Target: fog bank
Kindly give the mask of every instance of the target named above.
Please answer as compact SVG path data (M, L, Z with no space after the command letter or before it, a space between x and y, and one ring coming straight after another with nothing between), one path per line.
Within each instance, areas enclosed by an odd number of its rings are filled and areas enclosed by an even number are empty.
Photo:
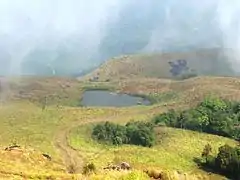
M240 35L239 27L240 3L236 0L229 1L225 0L186 0L180 1L176 0L154 1L150 1L144 0L140 1L134 0L130 1L124 0L105 0L101 1L93 0L86 1L80 0L9 0L1 0L0 5L0 74L6 75L25 74L50 75L70 75L79 73L83 70L99 65L103 61L109 58L123 54L128 54L146 52L178 51L202 48L223 48L233 49L234 53L230 53L226 52L233 67L239 65ZM235 67L236 72L240 70Z

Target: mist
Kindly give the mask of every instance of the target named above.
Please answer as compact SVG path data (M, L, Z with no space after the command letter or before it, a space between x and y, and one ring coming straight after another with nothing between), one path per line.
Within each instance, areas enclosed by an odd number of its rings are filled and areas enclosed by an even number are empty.
M203 0L200 2L197 0L189 0L181 1L175 0L155 1L102 0L104 1L91 0L87 1L79 0L1 0L0 5L0 75L17 75L21 74L42 75L72 75L97 66L111 57L127 54L156 52L189 50L201 48L213 48L232 49L234 53L226 51L229 60L234 68L239 64L240 35L239 26L239 17L240 3L236 0L229 1L225 0ZM236 67L235 71L240 71Z
M219 28L221 29L222 33L222 37L225 49L229 49L232 51L227 51L225 50L226 55L229 57L229 61L230 61L234 70L239 73L240 71L240 2L236 0L230 2L228 1L221 0L218 4L216 17L217 17L219 24Z
M29 62L26 66L26 71L34 74L30 69L34 70L34 65L39 66L39 71L35 73L44 73L50 69L55 67L61 70L61 66L74 71L73 67L77 67L81 69L91 57L91 55L96 53L98 46L103 35L106 22L116 17L118 10L120 6L117 1L106 0L99 3L99 1L95 1L61 0L54 0L50 1L46 0L22 0L18 1L12 0L5 0L0 2L0 21L1 25L0 30L0 45L1 61L7 64L8 73L5 66L3 69L5 73L14 74L19 74L24 73L24 63Z

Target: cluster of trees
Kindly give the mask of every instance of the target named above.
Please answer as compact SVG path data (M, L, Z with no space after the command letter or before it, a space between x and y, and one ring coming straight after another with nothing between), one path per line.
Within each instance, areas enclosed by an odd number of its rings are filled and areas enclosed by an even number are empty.
M181 111L169 110L168 112L155 116L151 121L156 125L165 125L171 127L187 129L203 132L219 135L236 139L238 140L240 137L240 102L236 102L225 100L218 98L208 97L200 103L195 107L187 110Z
M204 160L203 166L209 168L210 168L215 171L226 175L231 177L235 179L239 179L240 177L240 147L232 147L228 145L224 145L220 147L217 156L213 156L212 153L212 149L210 145L208 145L210 144L206 145L202 153L202 158L203 156Z
M102 124L98 124L93 128L92 135L93 138L101 142L105 142L116 145L128 144L139 145L147 147L152 147L155 142L155 135L153 130L153 126L151 123L145 122L132 121L127 123L125 126L117 124L112 123L107 121L108 122L106 122Z

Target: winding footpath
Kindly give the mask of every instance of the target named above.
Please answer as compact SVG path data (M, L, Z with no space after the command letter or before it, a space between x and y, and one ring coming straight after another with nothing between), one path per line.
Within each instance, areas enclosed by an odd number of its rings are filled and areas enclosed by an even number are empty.
M85 120L82 119L78 121L75 121L70 124L66 127L61 128L56 134L54 138L54 144L55 146L59 151L62 157L63 158L67 173L81 173L84 164L84 160L83 159L78 152L79 151L71 147L68 141L68 136L72 128L82 125L85 125L89 123L96 122L109 121L113 121L116 117L118 118L122 116L111 116L109 117L103 117L98 119L94 118L90 120L89 119L85 121Z
M73 126L69 126L71 127L63 128L56 134L54 141L54 144L58 150L59 150L62 157L63 158L67 173L79 173L81 172L81 168L83 164L83 161L76 150L72 149L68 142L68 135L70 131Z
M94 123L106 121L115 121L119 119L126 119L126 117L132 117L127 119L129 119L129 120L133 117L137 115L142 115L142 114L146 115L146 113L150 113L154 108L150 110L147 110L147 112L140 109L136 111L110 115L99 118L83 119L75 121L61 128L55 135L54 139L54 143L55 147L59 150L61 156L62 156L66 169L68 173L75 173L77 174L82 172L82 169L84 164L84 160L79 153L80 151L75 149L70 145L68 140L68 136L72 128L73 128L91 123Z

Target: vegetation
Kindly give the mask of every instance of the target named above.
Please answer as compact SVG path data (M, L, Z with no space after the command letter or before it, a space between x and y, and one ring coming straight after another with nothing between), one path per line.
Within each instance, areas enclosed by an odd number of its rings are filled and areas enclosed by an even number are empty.
M99 141L105 141L115 145L129 144L145 146L146 147L151 147L154 143L155 140L153 128L152 124L143 122L128 122L125 126L116 124L110 122L106 122L103 124L99 124L94 127L92 132L92 136Z
M233 147L226 144L220 147L219 146L219 151L217 155L215 156L214 157L211 153L211 151L206 150L212 147L209 145L207 145L204 149L202 154L206 157L205 161L203 164L204 167L210 168L215 171L226 175L231 177L235 179L239 179L240 177L240 147Z
M6 86L5 92L0 92L6 96L6 101L14 101L18 100L23 101L29 101L40 106L44 109L45 107L53 105L70 106L77 106L79 102L79 96L81 93L81 87L78 81L74 79L68 78L64 78L54 77L44 78L27 76L25 77L14 77L16 78L5 77L1 80L2 86Z
M98 167L105 167L108 162L117 163L124 161L128 162L134 169L141 170L145 169L168 170L170 174L174 173L177 170L181 172L187 173L191 172L200 176L207 176L206 179L209 179L207 172L200 170L196 163L197 162L192 161L196 158L201 158L201 155L204 145L208 143L212 145L212 154L216 156L218 148L224 144L236 145L236 141L219 136L192 131L165 127L158 127L153 129L156 135L156 140L155 145L151 148L145 148L141 146L123 145L119 146L102 143L98 143L98 141L92 139L92 131L95 126L94 124L87 124L89 125L76 127L69 133L69 143L73 148L78 150L81 156L88 162L93 162ZM120 119L115 119L112 121L120 123L131 118L125 116ZM210 179L216 180L220 179L222 177L213 173ZM193 179L198 179L197 177Z
M95 173L96 171L96 167L93 163L90 163L86 164L83 168L83 174L87 175L91 173Z
M161 102L165 102L165 103L170 101L173 100L177 99L178 95L176 92L165 92L163 93L158 93L142 94L135 94L131 93L131 95L138 97L140 97L149 101L151 105L156 104Z
M236 139L240 139L240 127L239 129L240 121L240 102L235 102L229 101L218 98L209 97L202 101L197 107L187 110L178 112L172 109L165 113L156 116L152 120L154 124L159 125L166 125L172 127L187 129L219 135Z
M183 74L176 78L177 79L182 80L196 77L199 76L195 73L187 73Z
M196 76L206 75L211 76L211 75L218 76L235 76L234 72L227 61L224 61L225 57L221 49L200 49L195 51L177 52L149 54L145 54L127 55L119 56L105 62L98 68L81 79L87 80L95 78L93 77L98 77L98 81L105 81L110 78L112 80L126 79L133 78L159 78L184 79ZM175 72L176 67L172 72L172 65L168 63L171 61L174 64L178 66L179 60L184 60L188 68L194 70L194 72L190 71L185 72L182 70L176 73ZM199 64L199 59L201 59L201 63Z
M170 172L178 170L188 173L188 172L199 173L207 176L206 172L200 171L193 159L199 157L205 144L209 142L212 146L212 155L217 156L216 150L225 143L235 146L235 141L227 138L185 130L165 127L157 127L153 129L156 135L153 148L146 148L139 146L132 146L129 144L124 144L120 146L99 143L91 138L92 128L91 123L95 123L107 121L123 124L133 119L144 120L151 118L152 115L162 112L170 108L180 108L189 106L188 102L198 102L194 99L190 99L189 93L193 86L197 89L190 95L204 97L208 91L228 97L230 95L236 99L239 98L238 94L239 80L235 78L217 78L201 77L180 82L167 80L155 79L130 80L122 83L112 84L114 81L109 82L110 87L115 86L119 91L148 94L155 92L154 98L162 97L162 103L151 106L139 106L127 108L103 108L73 107L78 101L85 86L100 86L100 83L85 84L79 81L57 78L37 78L24 78L17 80L13 79L9 84L9 101L3 101L0 107L0 128L2 135L0 138L0 142L2 149L14 143L21 146L24 150L21 156L21 150L6 151L0 150L0 156L1 162L0 177L8 179L46 179L51 177L53 179L72 179L76 176L81 179L81 174L66 174L66 169L71 169L76 173L81 173L80 169L85 162L93 162L99 168L104 167L108 161L116 162L125 161L130 163L138 171L128 175L121 172L103 172L90 175L89 179L118 179L122 177L128 179L143 178L142 170L148 167L155 169L171 170ZM40 154L47 153L53 158L51 162ZM168 100L175 92L179 97L170 102ZM24 153L25 148L32 150L31 153ZM165 101L169 102L165 106Z
M115 91L115 90L114 86L111 85L107 83L99 83L95 82L97 83L92 83L88 84L86 83L82 85L82 89L83 91L98 90L114 91Z

